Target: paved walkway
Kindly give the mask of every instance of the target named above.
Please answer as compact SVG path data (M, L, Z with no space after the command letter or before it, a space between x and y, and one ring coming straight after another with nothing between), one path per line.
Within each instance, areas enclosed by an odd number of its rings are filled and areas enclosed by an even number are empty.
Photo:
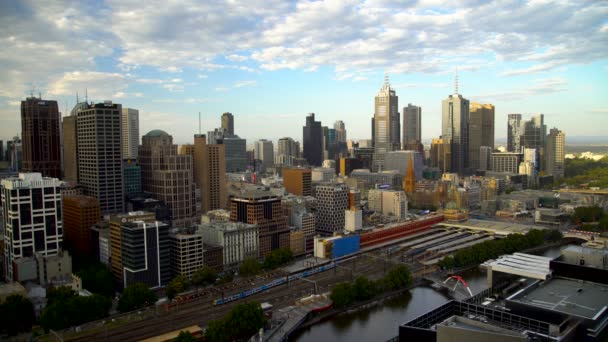
M296 329L305 320L308 313L314 309L323 307L331 304L331 300L322 296L320 296L308 302L279 309L273 313L273 320L285 322L283 324L264 338L264 341L284 341L287 334Z

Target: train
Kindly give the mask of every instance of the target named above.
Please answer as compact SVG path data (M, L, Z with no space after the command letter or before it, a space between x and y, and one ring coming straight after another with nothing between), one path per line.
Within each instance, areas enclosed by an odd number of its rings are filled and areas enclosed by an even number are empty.
M332 262L332 263L313 268L299 273L279 278L261 286L226 297L220 298L213 301L213 305L221 305L237 300L242 299L267 290L271 288L285 284L292 281L310 276L314 274L326 271L336 267L336 262ZM343 261L348 260L344 259Z

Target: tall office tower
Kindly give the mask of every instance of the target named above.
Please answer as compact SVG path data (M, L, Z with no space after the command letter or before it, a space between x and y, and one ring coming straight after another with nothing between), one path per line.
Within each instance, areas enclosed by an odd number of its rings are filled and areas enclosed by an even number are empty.
M491 104L482 104L471 102L469 109L470 110L469 117L469 168L473 170L480 169L480 150L481 146L494 147L494 137L495 107Z
M479 158L479 168L477 169L484 171L490 170L490 164L491 160L492 148L488 146L482 146L480 147Z
M451 161L450 162L450 172L462 174L466 171L469 166L469 136L468 132L469 122L469 101L457 93L457 89L455 89L455 93L442 101L442 138L450 142Z
M282 171L283 181L285 189L288 192L300 196L311 196L312 194L311 181L312 183L312 173L310 169L294 168L284 168Z
M122 117L121 122L122 134L121 138L122 150L122 159L135 160L137 159L139 144L139 110L128 108L123 108L121 113Z
M67 181L76 182L78 181L78 170L77 147L76 120L77 116L67 116L63 118L62 128L63 148L63 180Z
M292 166L294 163L295 159L299 158L300 152L300 148L299 143L295 141L289 137L285 137L278 140L278 148L277 155L275 159L275 164L281 165Z
M518 153L521 152L523 144L522 143L522 137L523 133L521 128L521 124L522 114L508 114L507 147L507 152L514 152Z
M225 156L226 172L242 172L246 170L248 163L246 147L246 139L242 139L237 135L227 133L229 132L224 128L217 128L213 131L208 131L207 140L207 144L211 145L220 144L225 145Z
M264 168L268 168L274 166L274 149L273 142L265 139L262 139L255 142L254 149L254 158L261 161L264 167Z
M403 149L411 149L407 147L415 146L421 144L421 107L408 104L408 107L403 107Z
M330 139L329 134L329 130L327 126L322 126L321 130L322 138L322 148L321 146L322 152L322 157L323 161L327 160L328 159L329 141Z
M303 156L311 166L321 166L323 159L323 154L322 145L323 141L322 130L320 121L315 121L315 113L310 113L306 118L306 124L303 128Z
M372 115L371 122L371 145L366 147L374 147L375 139L375 119Z
M40 173L20 173L18 177L5 178L0 182L1 200L3 210L4 240L4 260L6 280L12 282L15 275L13 271L13 261L23 257L33 257L37 252L45 255L56 255L61 251L63 238L63 226L62 222L60 188L62 183L59 179L43 177Z
M60 115L56 101L43 100L39 98L31 97L21 102L22 146L23 160L23 172L40 172L45 177L61 178L61 151L60 128Z
M375 171L384 170L384 156L386 152L399 150L401 145L400 134L401 136L400 119L398 109L398 98L395 91L391 87L387 76L385 76L384 84L377 94L375 98L374 131L374 147L375 149L373 162Z
M522 158L522 153L506 152L503 153L499 152L495 152L491 154L491 171L498 172L502 172L514 174L518 174L519 169L519 165Z
M21 140L18 136L14 136L12 140L7 142L7 149L6 153L7 157L6 159L10 162L10 170L14 172L19 172L22 168L22 144Z
M144 211L138 211L134 212L124 213L111 216L109 222L109 238L110 244L109 248L110 252L110 267L115 279L120 286L124 288L124 283L123 254L129 253L129 251L123 251L123 245L124 245L130 242L123 239L124 237L122 233L122 225L126 223L137 222L155 222L155 213Z
M230 218L231 222L241 222L249 224L256 224L259 228L259 256L264 257L274 250L281 248L289 248L290 244L290 230L287 224L287 217L284 216L281 204L281 199L268 191L255 190L242 193L231 199Z
M124 196L121 143L121 117L122 109L121 105L107 101L103 103L87 105L79 110L76 114L77 118L76 130L77 134L78 172L78 181L84 188L85 195L99 198L102 215L122 212L124 208Z
M546 173L554 176L554 179L559 179L564 177L565 169L564 170L565 148L565 133L556 128L552 128L549 133L546 140L546 149L545 153L546 157Z
M346 143L347 139L347 135L344 122L341 120L339 120L334 123L334 128L336 132L336 141L342 143Z
M431 167L435 167L440 169L444 173L449 172L451 168L451 150L450 152L451 145L449 141L440 137L441 138L431 140L432 142L430 151Z
M153 194L154 198L164 201L171 211L173 227L188 226L198 221L197 217L196 188L193 177L193 166L192 157L188 155L177 155L177 145L173 145L173 137L161 130L153 130L142 137L142 144L139 148L139 161L141 169L142 188L146 192Z
M100 221L101 217L99 202L96 198L88 196L63 196L64 245L74 257L86 257L95 258L94 251L98 248L94 248L93 244L91 227Z
M341 231L345 228L345 212L349 207L349 190L347 186L343 184L332 184L328 185L319 185L315 187L315 196L318 200L316 217L317 219L317 225L316 230L326 234L332 234Z
M4 145L2 140L0 140L0 161L3 161L4 159Z
M194 180L201 192L201 203L202 213L206 213L211 210L221 209L225 208L227 204L226 173L226 163L225 158L226 150L226 146L222 144L207 144L205 135L194 135Z
M522 122L522 143L523 148L536 149L540 163L540 171L546 171L545 161L545 143L547 135L547 128L544 122L544 114L540 114L536 116L533 116L530 120ZM523 151L517 151L520 153Z
M221 127L226 130L226 132L230 135L234 135L234 117L232 113L226 112L222 114L221 119Z
M141 167L133 160L129 159L124 161L123 166L123 174L124 188L125 196L128 198L133 195L140 194L142 190Z

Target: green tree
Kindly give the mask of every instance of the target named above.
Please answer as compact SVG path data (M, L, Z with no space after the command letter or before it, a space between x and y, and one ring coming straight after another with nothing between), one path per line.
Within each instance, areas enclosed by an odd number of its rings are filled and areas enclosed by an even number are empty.
M347 306L353 303L355 299L353 286L349 283L340 283L333 288L329 298L332 300L334 306L338 308Z
M113 297L115 292L115 285L113 275L107 266L101 263L97 262L77 272L77 274L82 280L83 288L87 289L88 291L110 297Z
M180 332L177 337L178 338L173 339L173 342L194 342L198 340L188 331L180 331Z
M51 305L58 302L64 302L72 298L77 295L76 292L69 287L65 286L58 286L60 287L55 287L48 290L47 295L47 305Z
M74 292L69 292L62 289L57 291L53 300L49 300L41 315L40 322L45 331L52 329L57 330L99 319L106 317L112 304L110 298L99 294L94 294L91 296L79 296Z
M165 293L169 299L170 300L172 300L176 295L185 291L188 289L189 285L187 278L181 275L179 275L174 278L165 288Z
M289 262L293 260L293 252L288 248L280 248L271 252L264 260L263 267L266 269L274 269Z
M386 287L389 289L394 290L407 287L411 285L413 281L412 275L408 267L404 265L400 265L390 270L388 274L384 278Z
M0 306L0 331L10 335L15 335L21 332L29 332L35 320L33 303L30 300L20 295L14 294L7 297L4 302Z
M214 342L225 342L230 341L230 336L226 327L224 320L213 320L215 321L210 321L204 333L205 341Z
M260 273L262 268L259 262L254 258L250 257L251 258L246 258L241 264L239 268L239 273L243 276L252 276L257 274Z
M213 284L216 280L218 276L217 272L212 268L207 266L203 266L203 267L195 272L192 277L192 284L200 286L204 286L209 284Z
M256 333L265 325L266 319L264 316L263 311L259 303L255 302L250 302L248 303L238 304L230 312L226 319L226 324L233 339L241 339L245 340L248 339Z
M555 229L551 229L545 232L545 238L547 241L554 242L562 240L563 236L563 235L559 230Z
M118 304L118 310L121 312L127 312L142 308L146 306L154 304L158 300L158 296L143 283L136 283L126 287L123 292Z
M356 300L367 300L372 298L377 292L376 284L374 282L363 276L359 276L355 281L354 286L354 296Z

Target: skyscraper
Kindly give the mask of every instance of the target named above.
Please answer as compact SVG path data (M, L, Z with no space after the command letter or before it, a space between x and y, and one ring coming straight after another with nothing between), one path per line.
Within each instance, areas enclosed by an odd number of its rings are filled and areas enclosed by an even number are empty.
M495 107L491 104L481 104L473 102L470 105L469 130L469 168L473 170L481 169L480 160L480 150L481 146L494 147L494 129Z
M254 149L254 158L262 162L264 168L268 168L274 166L274 149L273 142L265 139L262 139L255 142Z
M92 232L91 227L101 220L101 214L98 200L94 197L86 196L73 195L63 197L64 238L66 247L68 248L73 256L78 257L86 256L90 257L94 257L93 251L95 250L92 244L93 241L91 236Z
M113 104L109 101L97 104L86 104L77 111L76 115L77 149L78 181L84 188L85 195L92 196L99 199L102 215L122 212L124 208L124 197L121 140L121 118L122 108L120 104Z
M122 159L134 160L137 159L139 144L139 110L128 108L123 108L121 115L122 134L121 138L122 148Z
M278 140L278 146L277 155L275 160L275 164L291 166L296 158L299 158L300 152L300 147L298 142L293 139L289 137L285 137Z
M225 158L226 150L226 146L222 144L207 144L205 135L194 135L194 179L201 193L201 204L202 212L205 213L212 210L225 208L227 204L226 185L226 163Z
M193 177L193 168L192 155L177 155L177 145L173 145L173 137L161 130L152 130L142 137L142 144L139 149L139 160L141 171L142 187L144 191L152 194L156 199L165 201L171 212L173 226L187 226L198 221L198 213L196 199L196 189Z
M385 80L383 85L377 94L375 98L374 129L374 146L375 150L374 155L374 170L382 170L384 166L384 154L390 151L399 150L401 145L400 119L398 111L398 98L394 89L390 87L388 76L385 76Z
M234 117L232 113L226 112L222 114L221 119L221 127L226 130L229 135L234 135Z
M564 177L565 169L564 170L565 148L565 133L556 128L552 128L549 133L546 140L546 149L545 153L546 157L546 173L554 176L554 179L559 179Z
M336 132L336 141L342 143L346 143L347 139L347 135L344 122L341 120L339 120L334 123L334 128Z
M421 144L421 107L415 106L409 103L408 106L403 108L403 149L408 149L408 146L415 146Z
M77 146L76 121L77 116L67 116L63 118L62 126L63 150L63 180L67 181L76 182L78 181L78 169Z
M469 136L468 132L469 122L469 101L461 96L457 91L442 102L442 139L449 142L450 146L451 159L450 164L450 172L463 174L469 165Z
M545 142L547 135L547 128L544 122L544 114L539 114L526 121L524 121L522 125L522 141L521 143L524 148L536 149L540 163L540 171L546 171L545 146Z
M522 117L521 114L508 114L507 146L508 152L521 152L522 146L522 135L523 133L521 129L521 121Z
M317 230L327 234L332 234L337 231L342 231L345 226L345 211L349 206L349 190L347 186L343 184L329 184L327 185L320 185L315 187L315 196L318 200L317 211Z
M23 157L23 171L28 172L40 172L45 177L61 178L61 174L60 115L56 101L42 100L41 98L29 97L25 101L21 101L22 148Z
M13 281L13 260L24 257L33 257L37 252L46 255L56 255L62 249L63 233L60 188L62 183L59 179L43 177L40 173L20 173L18 177L11 177L3 179L0 183L0 196L4 214L2 215L4 228L4 260L6 280Z
M315 121L315 113L311 113L306 116L306 126L303 127L302 142L304 149L304 157L310 166L320 166L323 161L323 133L321 127L321 121Z

